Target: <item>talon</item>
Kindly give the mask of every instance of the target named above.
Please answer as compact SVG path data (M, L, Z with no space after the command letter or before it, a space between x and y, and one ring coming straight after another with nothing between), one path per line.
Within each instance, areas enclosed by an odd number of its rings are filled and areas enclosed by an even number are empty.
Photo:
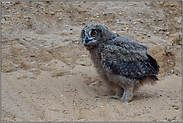
M119 97L117 96L112 96L108 99L117 99L118 101Z
M122 102L128 105L130 104L126 101L124 102Z

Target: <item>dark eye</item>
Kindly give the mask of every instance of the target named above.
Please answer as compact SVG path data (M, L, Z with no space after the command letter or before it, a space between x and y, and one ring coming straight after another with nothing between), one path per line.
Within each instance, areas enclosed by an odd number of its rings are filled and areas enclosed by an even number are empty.
M94 38L97 34L96 31L92 32L91 36L92 35Z

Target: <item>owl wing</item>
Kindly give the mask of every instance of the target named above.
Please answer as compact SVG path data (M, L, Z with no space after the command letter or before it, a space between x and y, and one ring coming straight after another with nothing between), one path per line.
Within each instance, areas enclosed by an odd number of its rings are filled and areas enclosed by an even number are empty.
M159 66L154 58L153 58L148 54L146 50L147 50L145 46L137 44L138 43L132 42L120 42L116 41L118 42L113 42L113 44L109 44L105 46L104 51L105 52L101 53L101 57L106 66L115 74L119 75L124 76L131 79L144 80L148 77L146 76L155 76L159 71Z

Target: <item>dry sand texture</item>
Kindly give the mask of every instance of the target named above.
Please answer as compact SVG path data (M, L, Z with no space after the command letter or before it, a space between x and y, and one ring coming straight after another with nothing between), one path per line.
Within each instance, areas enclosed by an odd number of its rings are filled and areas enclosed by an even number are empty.
M49 122L58 121L149 121L153 122L160 121L181 121L182 117L182 99L181 95L182 91L181 79L182 75L181 70L182 28L181 21L182 3L177 1L171 2L92 2L85 1L79 2L15 2L3 1L1 5L2 18L1 23L1 49L2 53L1 76L2 76L1 83L2 90L1 93L2 104L1 111L1 117L2 121L12 122L39 121ZM99 23L107 25L114 32L131 38L148 47L148 51L157 59L161 68L159 76L160 80L153 86L146 85L140 88L138 92L135 94L134 99L129 105L124 104L117 100L110 99L101 95L106 93L104 82L98 77L90 59L90 54L82 45L80 41L80 31L85 25L92 23Z

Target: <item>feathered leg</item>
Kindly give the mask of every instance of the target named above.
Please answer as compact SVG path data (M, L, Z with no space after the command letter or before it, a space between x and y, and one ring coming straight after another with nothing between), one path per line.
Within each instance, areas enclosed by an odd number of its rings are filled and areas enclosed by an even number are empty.
M128 102L132 100L133 96L133 93L134 87L132 84L131 86L125 87L123 95L121 99L121 102L123 102L127 104L128 104Z

